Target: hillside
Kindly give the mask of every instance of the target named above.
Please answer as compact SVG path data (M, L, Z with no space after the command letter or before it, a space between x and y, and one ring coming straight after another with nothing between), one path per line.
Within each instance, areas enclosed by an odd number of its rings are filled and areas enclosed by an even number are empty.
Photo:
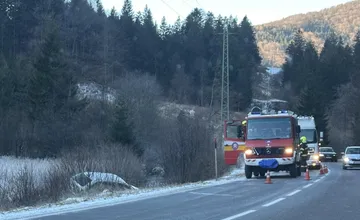
M322 47L325 39L332 31L339 35L343 36L345 42L350 43L358 30L360 25L360 13L357 12L360 10L360 1L356 0L348 3L342 4L316 12L311 12L304 14L298 14L276 21L256 26L256 35L258 40L258 44L262 57L264 57L264 63L269 64L273 61L276 66L280 66L283 62L285 57L284 51L292 39L293 33L300 28L302 28L305 34L306 38L312 40L319 51Z

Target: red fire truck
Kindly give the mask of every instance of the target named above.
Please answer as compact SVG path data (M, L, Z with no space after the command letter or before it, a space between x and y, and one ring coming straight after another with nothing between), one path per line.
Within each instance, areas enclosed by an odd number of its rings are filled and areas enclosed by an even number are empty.
M247 117L247 122L245 136L246 149L244 153L245 173L246 178L251 178L253 174L256 176L260 174L260 176L265 176L266 171L288 171L291 177L295 178L301 175L300 153L298 145L299 143L299 134L301 130L298 124L297 117L294 113L289 111L267 112L259 111L261 112L250 112Z

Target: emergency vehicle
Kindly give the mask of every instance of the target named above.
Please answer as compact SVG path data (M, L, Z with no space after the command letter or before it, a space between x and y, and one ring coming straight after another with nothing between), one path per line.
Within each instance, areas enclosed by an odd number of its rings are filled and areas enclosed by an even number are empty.
M246 149L244 153L245 173L246 178L250 178L258 173L264 177L267 171L288 171L291 177L295 178L301 175L300 153L299 146L300 132L301 130L298 124L297 115L290 111L266 112L267 111L255 112L252 111L248 114L247 119L245 138Z
M301 128L300 137L305 136L307 140L307 143L309 150L310 157L307 163L310 169L312 168L319 169L320 169L321 165L320 159L319 156L319 149L320 143L318 133L316 127L315 120L313 116L299 116L297 117L298 121L298 125L299 124Z
M223 143L224 149L224 155L225 163L228 165L236 165L238 160L239 154L245 150L245 146L243 130L243 125L240 123L244 120L231 120L227 121L226 119L224 126L224 133L223 137L224 141Z

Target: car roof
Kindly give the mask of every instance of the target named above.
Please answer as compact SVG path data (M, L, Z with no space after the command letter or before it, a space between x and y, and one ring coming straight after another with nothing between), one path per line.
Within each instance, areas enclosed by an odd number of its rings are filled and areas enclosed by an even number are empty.
M346 148L360 148L360 146L349 146Z

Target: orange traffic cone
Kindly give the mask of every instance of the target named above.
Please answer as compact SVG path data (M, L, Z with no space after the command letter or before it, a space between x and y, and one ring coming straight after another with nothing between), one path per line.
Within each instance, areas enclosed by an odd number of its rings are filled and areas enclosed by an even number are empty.
M323 165L321 165L320 170L320 175L321 175L325 174L325 170Z
M307 167L305 175L305 180L311 180L309 172L309 170Z
M269 170L268 169L267 174L265 184L272 184L272 183Z

